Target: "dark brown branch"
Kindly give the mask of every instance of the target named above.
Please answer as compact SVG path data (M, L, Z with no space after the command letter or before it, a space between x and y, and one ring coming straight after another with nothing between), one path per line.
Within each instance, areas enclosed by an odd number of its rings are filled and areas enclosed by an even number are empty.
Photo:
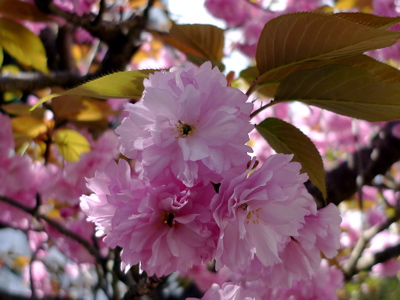
M25 212L32 215L35 211L35 207L33 207L31 208L12 199L8 197L0 195L0 201L1 201L8 204L13 206L19 209L20 209Z
M3 290L0 290L0 299L3 300L34 300L39 298L26 296L16 295L12 293L7 292ZM43 296L45 297L40 297L41 300L68 300L72 299L70 297L52 296Z
M36 217L45 221L54 228L58 231L66 236L71 238L79 243L86 248L89 252L91 254L97 259L100 263L103 259L98 250L93 246L85 239L63 226L57 222L43 215L40 215Z
M146 277L141 280L140 280L138 284L130 287L128 291L124 294L123 300L130 300L135 299L140 296L148 294L152 289L154 289L161 283L165 280L165 276L160 278L156 276L151 276L153 277Z
M37 73L19 73L18 75L10 76L0 76L0 92L4 92L12 90L19 90L25 92L30 92L48 87L55 86L60 86L66 88L70 88L78 85L95 78L97 76L93 75L81 76L82 75L75 74L68 72L52 72L48 75Z
M364 255L358 260L356 268L355 267L354 272L359 273L357 272L371 270L374 265L385 262L400 255L400 244L397 244L397 245L385 248L385 249L380 252L373 253L369 253Z
M362 270L369 270L365 266L365 261L370 261L370 258L365 258L372 256L369 254L362 256L364 250L367 245L375 235L384 230L388 228L392 224L396 222L400 219L400 207L396 207L396 212L394 216L386 220L386 222L379 224L367 229L362 233L358 239L356 244L352 252L342 268L345 275L347 279L351 278L355 274ZM388 256L386 260L378 261L381 262L388 260L394 256ZM363 267L360 267L360 262ZM379 258L384 259L383 256Z
M357 177L361 169L363 178L362 182L366 185L371 185L373 180L377 175L386 173L394 163L400 160L400 140L392 134L392 128L396 125L400 124L400 121L391 121L385 126L378 135L373 138L370 146L364 147L358 151L351 154L348 160L342 163L334 169L326 173L327 189L328 194L327 203L333 203L336 205L345 200L350 198L357 190ZM325 205L322 195L316 187L311 182L307 182L306 186L308 190L313 196L320 208Z
M57 222L43 215L34 215L36 208L30 208L14 200L4 196L0 196L0 201L4 202L22 210L26 212L39 220L43 220L58 231L63 234L73 239L79 243L83 246L95 257L96 257L97 261L101 262L104 260L101 256L98 250L93 246L85 239L63 226Z

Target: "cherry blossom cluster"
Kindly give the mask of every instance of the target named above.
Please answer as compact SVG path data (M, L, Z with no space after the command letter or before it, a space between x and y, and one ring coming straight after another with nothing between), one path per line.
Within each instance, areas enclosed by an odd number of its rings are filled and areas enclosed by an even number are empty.
M110 247L122 247L122 260L126 266L140 264L142 269L150 275L167 275L176 271L186 272L196 265L216 260L216 269L226 268L230 270L232 282L262 281L269 286L290 287L293 281L312 276L318 268L321 260L320 252L330 259L338 253L340 231L339 227L341 220L338 209L333 205L317 211L314 201L303 185L308 175L300 173L301 165L290 161L293 156L281 154L270 156L260 168L255 160L250 161L249 133L253 127L250 123L250 114L254 106L247 101L247 96L238 89L228 86L225 76L208 61L198 68L192 65L156 72L143 82L145 87L142 99L135 104L127 103L125 107L127 116L116 130L121 144L120 151L135 164L133 170L127 160L112 161L103 171L98 171L95 177L88 179L88 186L94 194L81 196L81 207L88 216L88 220L94 222L98 231L105 235L104 241Z

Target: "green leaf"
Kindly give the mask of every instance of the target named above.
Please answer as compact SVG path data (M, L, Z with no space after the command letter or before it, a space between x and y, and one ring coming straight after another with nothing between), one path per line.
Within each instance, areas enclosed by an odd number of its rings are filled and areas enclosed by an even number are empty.
M324 61L342 58L362 53L366 51L389 46L395 43L400 37L400 33L358 24L337 16L310 12L303 12L284 15L271 20L265 25L260 37L257 49L256 58L257 66L260 75L259 82L266 82L268 76L268 81L273 81L277 78L269 76L269 72L275 72L290 68L297 64L312 63L316 61Z
M55 21L50 18L45 14L43 13L32 3L16 0L0 0L0 14L7 17L14 19L28 20L34 22L44 22Z
M329 65L317 69L303 70L294 73L283 80L278 89L273 103L296 100L344 115L373 122L380 121L388 121L400 118L400 84L388 82L376 77L365 70L349 66L333 65Z
M282 120L275 118L267 118L258 125L255 126L258 131L275 151L279 153L290 154L294 154L293 160L302 164L302 172L307 173L311 182L322 192L324 198L327 198L325 175L322 159L318 151L312 141L297 128L294 126Z
M162 40L173 47L188 55L188 58L197 57L212 61L215 66L216 62L220 62L223 56L224 38L224 31L216 26L205 24L186 24L178 25L174 23L168 33L154 31L150 31L155 37ZM195 59L194 63L199 63Z
M4 18L0 18L0 44L7 53L16 59L20 63L26 66L34 68L44 73L48 73L46 52L39 37L22 25L14 21Z
M54 142L58 150L63 157L66 161L71 162L79 161L79 159L82 154L90 151L90 145L87 139L81 134L74 130L68 129L60 129L55 133L54 138Z
M49 95L43 98L36 104L32 108L32 110L41 104L53 98L68 95L77 96L81 97L82 96L90 97L99 99L122 98L141 98L144 89L143 80L149 76L149 74L153 73L157 70L136 70L134 71L118 72L98 78L71 89Z

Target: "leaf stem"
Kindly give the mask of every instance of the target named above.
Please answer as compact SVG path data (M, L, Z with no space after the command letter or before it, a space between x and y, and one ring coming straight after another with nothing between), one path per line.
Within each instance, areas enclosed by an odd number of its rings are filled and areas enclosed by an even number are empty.
M256 110L254 111L250 114L250 118L252 118L259 114L260 112L269 107L273 105L274 103L275 105L274 100L271 100L269 103L263 106L262 106Z

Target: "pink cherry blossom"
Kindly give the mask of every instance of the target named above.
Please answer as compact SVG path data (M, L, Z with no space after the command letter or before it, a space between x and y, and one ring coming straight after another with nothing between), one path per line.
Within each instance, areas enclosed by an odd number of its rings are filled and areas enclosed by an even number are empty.
M96 173L96 177L89 180L88 186L96 193L89 196L81 196L81 206L91 221L95 222L97 228L106 234L105 241L109 247L119 246L123 248L121 259L127 265L134 265L140 262L141 268L149 274L165 275L178 270L184 272L196 264L210 261L213 257L219 232L210 212L209 204L215 192L213 185L188 188L181 183L169 180L161 185L152 185L152 183L135 178L135 174L131 175L129 166L126 161L120 160L119 164L112 163L102 172Z
M288 299L305 300L315 299L334 300L338 299L336 291L344 286L343 274L339 269L334 266L329 266L328 261L323 259L317 271L313 275L311 279L307 278L301 279L293 282L293 284L290 288L274 287L270 289L263 288L263 299L288 300ZM262 282L258 280L258 286L263 286Z
M252 109L252 103L246 103L247 97L240 91L232 87L228 87L226 78L216 67L212 69L211 62L206 62L199 69L191 65L186 67L174 68L169 72L156 72L144 81L145 89L143 99L135 104L126 104L129 115L115 131L120 136L121 152L129 158L137 160L137 170L141 171L141 178L145 177L152 181L162 180L174 176L188 186L192 186L201 180L206 183L209 181L218 182L218 175L229 169L246 163L249 159L247 153L252 149L244 144L250 139L248 135L252 128L249 122L249 115Z
M129 201L132 199L139 199L145 195L144 192L139 192L146 188L146 185L140 181L132 178L130 165L124 160L120 160L118 164L112 161L108 164L104 171L97 171L94 178L87 179L88 183L88 188L95 192L89 196L83 195L80 202L81 209L85 212L88 217L87 220L96 223L96 229L99 235L109 234L112 228L112 220L117 208L121 206L124 203L130 203L130 206L137 210L139 204L139 200L135 202ZM135 195L131 195L131 191L135 191Z
M242 25L246 21L250 14L249 11L251 9L251 5L247 1L241 0L206 0L204 5L211 14L217 18L222 19L226 21L229 27L234 27Z
M118 209L114 219L119 218L119 224L113 228L110 240L105 240L111 245L120 245L123 249L121 257L124 262L131 265L141 262L141 268L149 274L166 275L176 271L185 272L194 265L210 261L213 257L215 251L218 234L217 228L212 219L212 215L207 204L215 192L212 186L188 189L181 189L175 183L161 186L149 188L148 194L142 201L137 212L126 216L118 215Z
M35 172L38 166L27 156L21 156L15 153L11 125L11 118L0 113L0 120L2 127L0 130L0 190L0 196L7 197L10 201L14 201L28 208L34 208L36 204L36 193L37 193ZM27 227L31 215L23 210L0 200L0 220L15 227Z
M214 213L214 217L221 230L217 253L217 268L225 265L233 271L238 270L243 271L249 267L253 259L257 258L263 266L270 266L281 262L283 260L279 256L279 250L287 243L291 236L297 236L304 225L305 216L316 213L316 206L311 196L302 184L307 180L307 174L298 174L301 167L299 163L288 163L293 156L278 154L270 157L261 168L255 171L246 179L247 173L235 177L228 175L221 183L219 194L212 199L212 209Z

